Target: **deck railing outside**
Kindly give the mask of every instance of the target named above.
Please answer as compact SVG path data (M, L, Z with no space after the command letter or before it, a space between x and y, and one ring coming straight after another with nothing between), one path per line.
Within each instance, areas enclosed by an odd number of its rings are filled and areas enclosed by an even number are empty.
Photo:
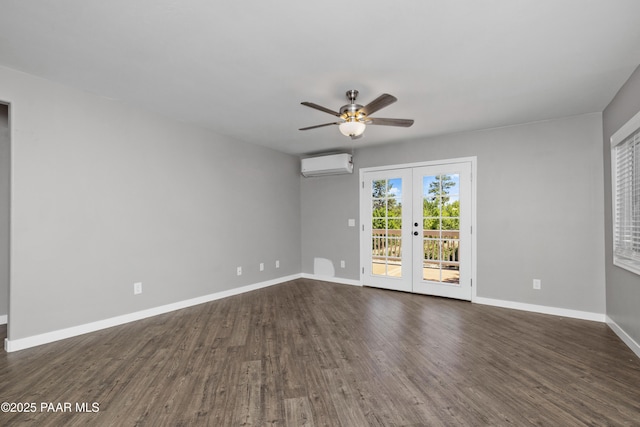
M437 261L448 264L448 267L456 268L455 264L448 263L459 263L459 231L455 230L423 230L423 246L424 262ZM402 256L402 230L392 229L387 230L383 229L372 229L372 255L373 259L386 259L389 261L397 260L399 262Z

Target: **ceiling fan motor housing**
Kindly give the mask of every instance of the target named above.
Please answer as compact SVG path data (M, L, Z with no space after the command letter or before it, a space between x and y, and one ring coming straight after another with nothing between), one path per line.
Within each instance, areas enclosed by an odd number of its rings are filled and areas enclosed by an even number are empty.
M340 112L342 119L348 122L363 121L365 115L361 112L359 112L364 106L355 103L357 97L359 93L357 90L353 89L346 92L346 96L350 103L341 107Z
M364 119L365 115L359 111L364 107L359 104L352 103L342 106L340 109L341 118L347 121L352 121L356 120L360 121Z

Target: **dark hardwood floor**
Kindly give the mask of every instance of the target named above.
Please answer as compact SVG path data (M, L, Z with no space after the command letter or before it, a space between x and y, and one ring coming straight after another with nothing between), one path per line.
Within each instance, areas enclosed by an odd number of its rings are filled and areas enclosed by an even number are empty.
M0 402L35 403L38 409L31 413L0 413L0 425L195 426L278 425L297 426L531 426L640 426L640 361L605 324L510 310L438 298L302 279L16 353L0 353ZM78 413L77 409L100 409L96 412ZM70 403L72 412L64 412L64 402Z

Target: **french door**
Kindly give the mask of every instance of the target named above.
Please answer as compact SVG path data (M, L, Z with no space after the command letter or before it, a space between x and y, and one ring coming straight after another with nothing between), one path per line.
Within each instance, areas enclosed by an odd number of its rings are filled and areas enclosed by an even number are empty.
M362 261L361 280L363 285L467 300L471 300L471 273L472 261L471 220L472 216L471 161L433 165L364 172L361 193L361 216L362 232L361 247Z

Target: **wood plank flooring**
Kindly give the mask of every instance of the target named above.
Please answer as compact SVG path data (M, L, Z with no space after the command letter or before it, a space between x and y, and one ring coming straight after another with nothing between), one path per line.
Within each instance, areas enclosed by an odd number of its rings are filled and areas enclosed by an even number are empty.
M35 403L38 409L32 413L0 413L0 425L77 426L386 426L640 426L640 361L605 324L497 308L432 297L300 279L294 281L70 339L9 354L0 351L0 402ZM72 412L42 412L41 403L72 403ZM99 404L99 412L79 413L75 405L82 402Z

